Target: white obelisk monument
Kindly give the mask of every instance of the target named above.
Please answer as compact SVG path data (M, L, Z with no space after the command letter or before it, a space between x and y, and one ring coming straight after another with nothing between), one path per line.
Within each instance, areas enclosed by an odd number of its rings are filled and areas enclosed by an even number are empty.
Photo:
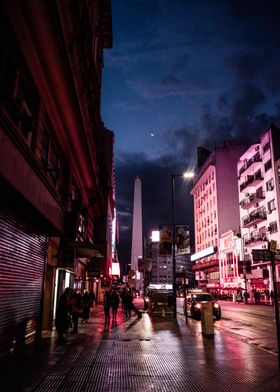
M143 257L143 248L142 225L142 197L141 178L137 175L134 182L134 192L133 211L132 234L131 260L131 270L135 271L135 289L143 288L143 274L138 271L138 259Z

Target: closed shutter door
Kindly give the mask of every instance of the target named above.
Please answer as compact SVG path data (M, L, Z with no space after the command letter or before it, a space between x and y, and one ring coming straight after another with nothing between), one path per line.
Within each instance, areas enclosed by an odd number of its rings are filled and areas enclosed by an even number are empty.
M39 336L41 331L41 304L46 254L46 237L40 234L29 225L19 219L6 209L0 207L0 356L13 351L22 344L35 340L36 336Z

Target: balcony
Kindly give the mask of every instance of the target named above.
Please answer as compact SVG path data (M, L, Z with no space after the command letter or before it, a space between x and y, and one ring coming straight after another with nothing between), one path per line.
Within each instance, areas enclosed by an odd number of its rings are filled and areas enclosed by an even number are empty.
M256 154L247 161L245 163L240 169L239 174L240 177L248 168L252 168L250 169L253 170L258 166L258 163L262 162L262 160L259 152L256 153Z
M244 209L248 209L252 207L254 204L258 203L262 200L265 199L265 195L263 191L260 192L249 194L249 196L245 198L240 202L240 206Z
M261 222L267 219L267 215L265 210L255 210L248 216L244 218L243 219L243 227L245 228L253 227L251 226L256 225Z
M260 184L263 180L263 176L262 175L261 170L259 170L253 175L251 175L247 176L247 180L243 182L240 186L240 192L247 188L253 188Z
M248 247L253 247L259 245L263 243L268 242L268 238L267 238L266 234L262 233L258 233L257 235L252 236L249 238L245 239L245 246Z

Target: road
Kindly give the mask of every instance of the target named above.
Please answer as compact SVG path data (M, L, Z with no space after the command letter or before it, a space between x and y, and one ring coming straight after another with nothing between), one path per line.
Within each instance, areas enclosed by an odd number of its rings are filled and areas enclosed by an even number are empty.
M274 308L271 306L236 303L224 301L219 301L222 311L222 319L218 321L215 321L215 329L233 336L239 340L246 342L247 344L251 344L275 354L277 353L277 341L276 326ZM179 314L183 317L183 299L179 298L177 300L177 309ZM191 323L200 323L200 321L190 320Z

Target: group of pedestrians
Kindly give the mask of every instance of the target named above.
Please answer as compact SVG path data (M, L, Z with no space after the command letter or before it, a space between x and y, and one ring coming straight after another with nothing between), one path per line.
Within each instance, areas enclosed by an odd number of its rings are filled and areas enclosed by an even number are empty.
M268 303L266 304L271 303L273 306L275 298L274 297L274 292L275 291L271 290L272 291L266 290L261 293L260 290L253 289L252 292L251 291L254 301L255 304L260 304L261 302L262 297L264 302Z
M78 324L80 318L82 323L83 322L87 323L90 316L90 312L93 307L95 299L95 295L92 290L89 294L85 289L82 295L80 291L77 291L68 287L60 297L57 305L55 323L58 336L58 343L60 344L66 341L64 336L68 333L71 328L73 333L78 333Z
M116 317L119 304L120 301L119 296L115 290L112 291L106 290L104 294L103 301L104 308L105 322L104 324L108 326L110 325L110 312L112 309L113 326L116 322Z
M122 308L126 318L131 318L131 311L134 310L137 314L137 310L133 303L133 297L128 289L124 288L119 295L117 291L113 289L114 290L106 290L104 294L103 300L105 320L104 325L109 327L110 323L111 315L112 313L112 326L115 326L117 322L116 319L118 309L121 299Z

